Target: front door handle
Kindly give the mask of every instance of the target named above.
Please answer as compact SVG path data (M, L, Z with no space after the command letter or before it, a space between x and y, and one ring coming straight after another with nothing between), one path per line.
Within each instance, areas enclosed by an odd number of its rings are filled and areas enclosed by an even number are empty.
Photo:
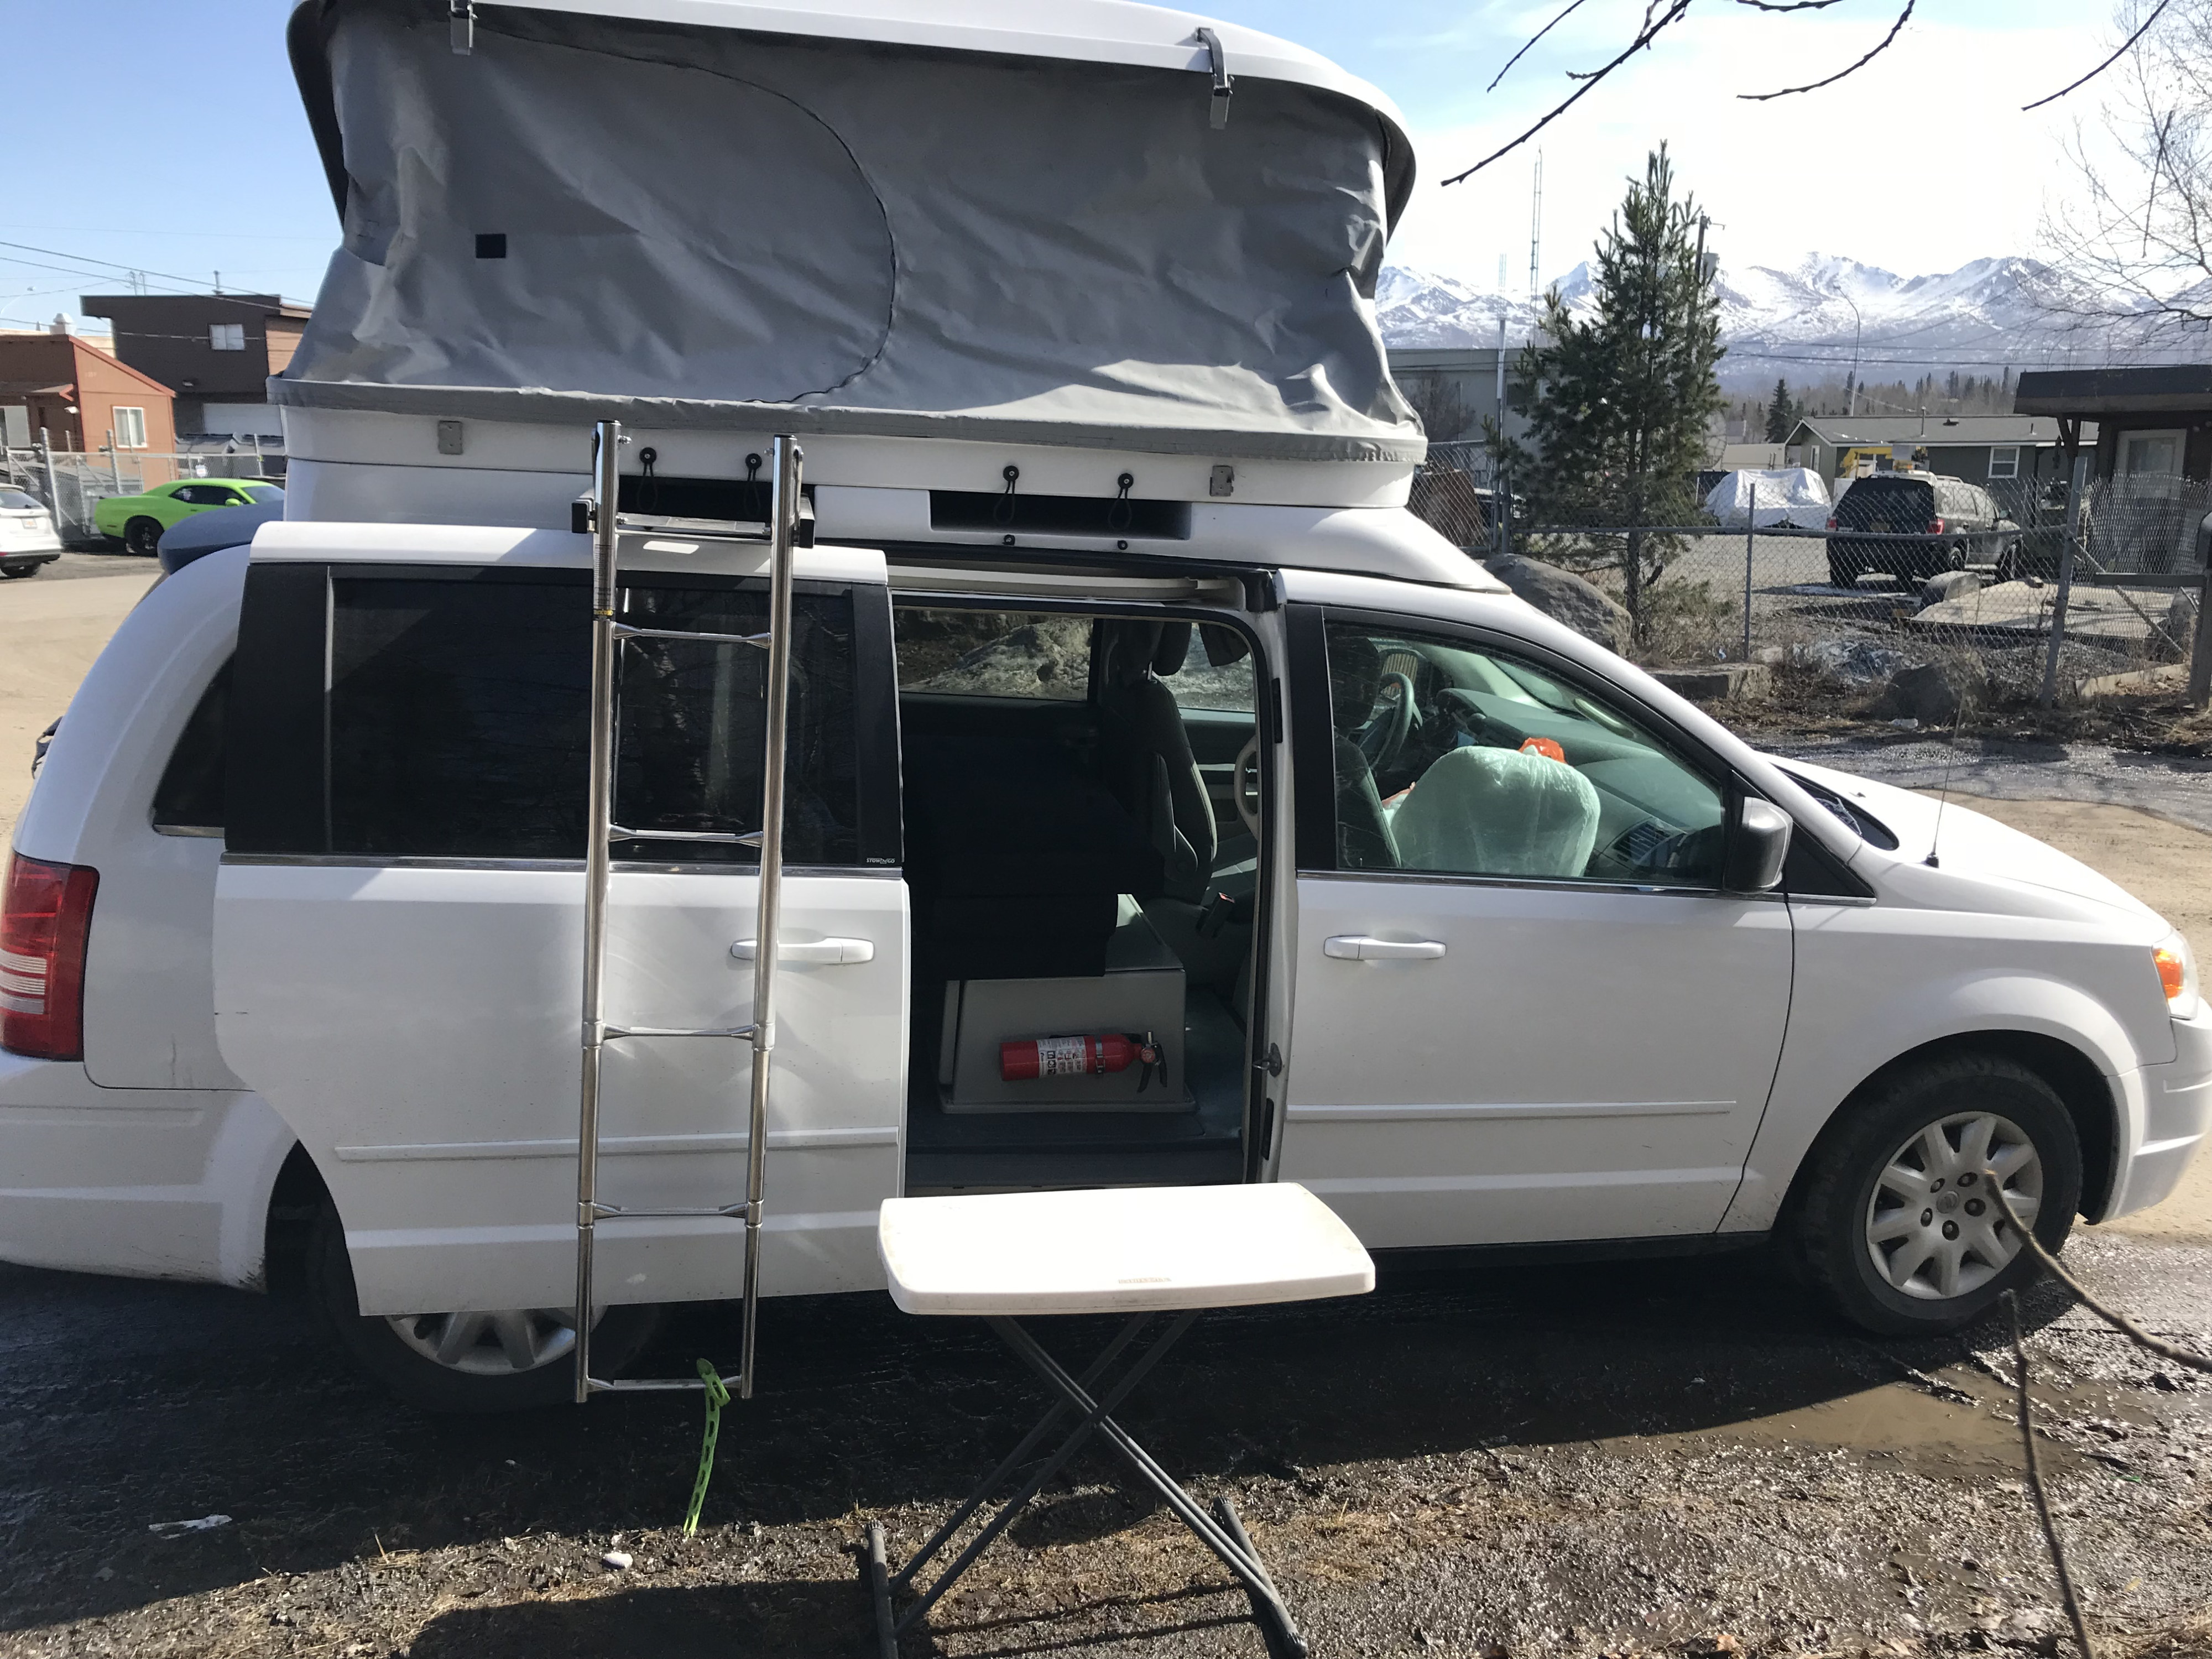
M1323 941L1324 957L1345 960L1423 960L1440 958L1446 955L1447 948L1443 942L1430 940L1388 940L1364 935L1331 936Z
M876 948L871 940L845 938L831 938L816 941L782 940L778 956L780 963L834 965L872 962ZM732 956L740 961L754 961L757 954L757 940L750 939L738 940L731 948Z

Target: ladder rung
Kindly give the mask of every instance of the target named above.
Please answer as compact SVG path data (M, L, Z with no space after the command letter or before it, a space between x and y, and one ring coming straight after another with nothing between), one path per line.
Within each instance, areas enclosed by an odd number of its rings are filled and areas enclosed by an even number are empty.
M720 1206L633 1206L610 1205L594 1201L592 1208L597 1218L728 1218L742 1214L746 1207L743 1202Z
M762 840L761 831L743 833L674 830L645 830L610 824L609 842L634 841L744 845L758 847Z
M605 1040L631 1037L707 1036L735 1039L750 1039L757 1028L750 1024L743 1026L726 1028L701 1028L606 1027L602 1034Z
M593 1393L701 1391L704 1387L704 1380L696 1376L690 1378L586 1379L587 1389ZM733 1376L720 1379L725 1386L734 1389L738 1378Z
M746 645L765 649L771 641L771 634L765 632L756 635L738 635L728 633L647 628L618 623L614 625L617 636L622 639L651 639Z

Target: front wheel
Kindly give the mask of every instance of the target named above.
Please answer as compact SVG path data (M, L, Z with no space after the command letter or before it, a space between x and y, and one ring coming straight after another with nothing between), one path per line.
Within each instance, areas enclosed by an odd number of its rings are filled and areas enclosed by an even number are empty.
M2081 1159L2078 1134L2064 1104L2046 1081L2018 1063L1990 1054L1967 1054L1914 1066L1850 1106L1813 1152L1796 1221L1796 1243L1808 1268L1846 1319L1879 1334L1945 1334L1970 1323L2034 1271L2033 1261L1989 1186L1992 1173L2009 1209L2053 1253L2062 1247L2081 1200Z
M379 1316L362 1315L342 1224L327 1202L316 1216L308 1243L307 1281L321 1318L345 1356L409 1405L440 1413L486 1413L526 1410L572 1402L574 1385L574 1323L570 1309L527 1309ZM659 1322L659 1310L645 1306L614 1306L603 1310L592 1328L592 1367L594 1376L613 1376L631 1363L651 1339Z

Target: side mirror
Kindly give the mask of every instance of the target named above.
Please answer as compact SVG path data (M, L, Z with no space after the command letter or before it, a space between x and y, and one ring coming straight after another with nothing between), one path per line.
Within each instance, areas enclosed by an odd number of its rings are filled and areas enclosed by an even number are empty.
M1781 808L1756 797L1746 797L1740 801L1729 839L1723 885L1729 892L1755 893L1772 890L1780 882L1793 827L1792 820Z

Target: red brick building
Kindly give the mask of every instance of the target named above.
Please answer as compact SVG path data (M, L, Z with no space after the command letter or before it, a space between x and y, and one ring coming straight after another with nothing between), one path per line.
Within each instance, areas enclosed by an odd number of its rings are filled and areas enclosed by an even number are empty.
M170 388L71 334L41 332L0 332L0 434L10 448L34 445L43 427L56 451L100 451L112 441L125 459L136 452L162 453L174 451L173 396Z

